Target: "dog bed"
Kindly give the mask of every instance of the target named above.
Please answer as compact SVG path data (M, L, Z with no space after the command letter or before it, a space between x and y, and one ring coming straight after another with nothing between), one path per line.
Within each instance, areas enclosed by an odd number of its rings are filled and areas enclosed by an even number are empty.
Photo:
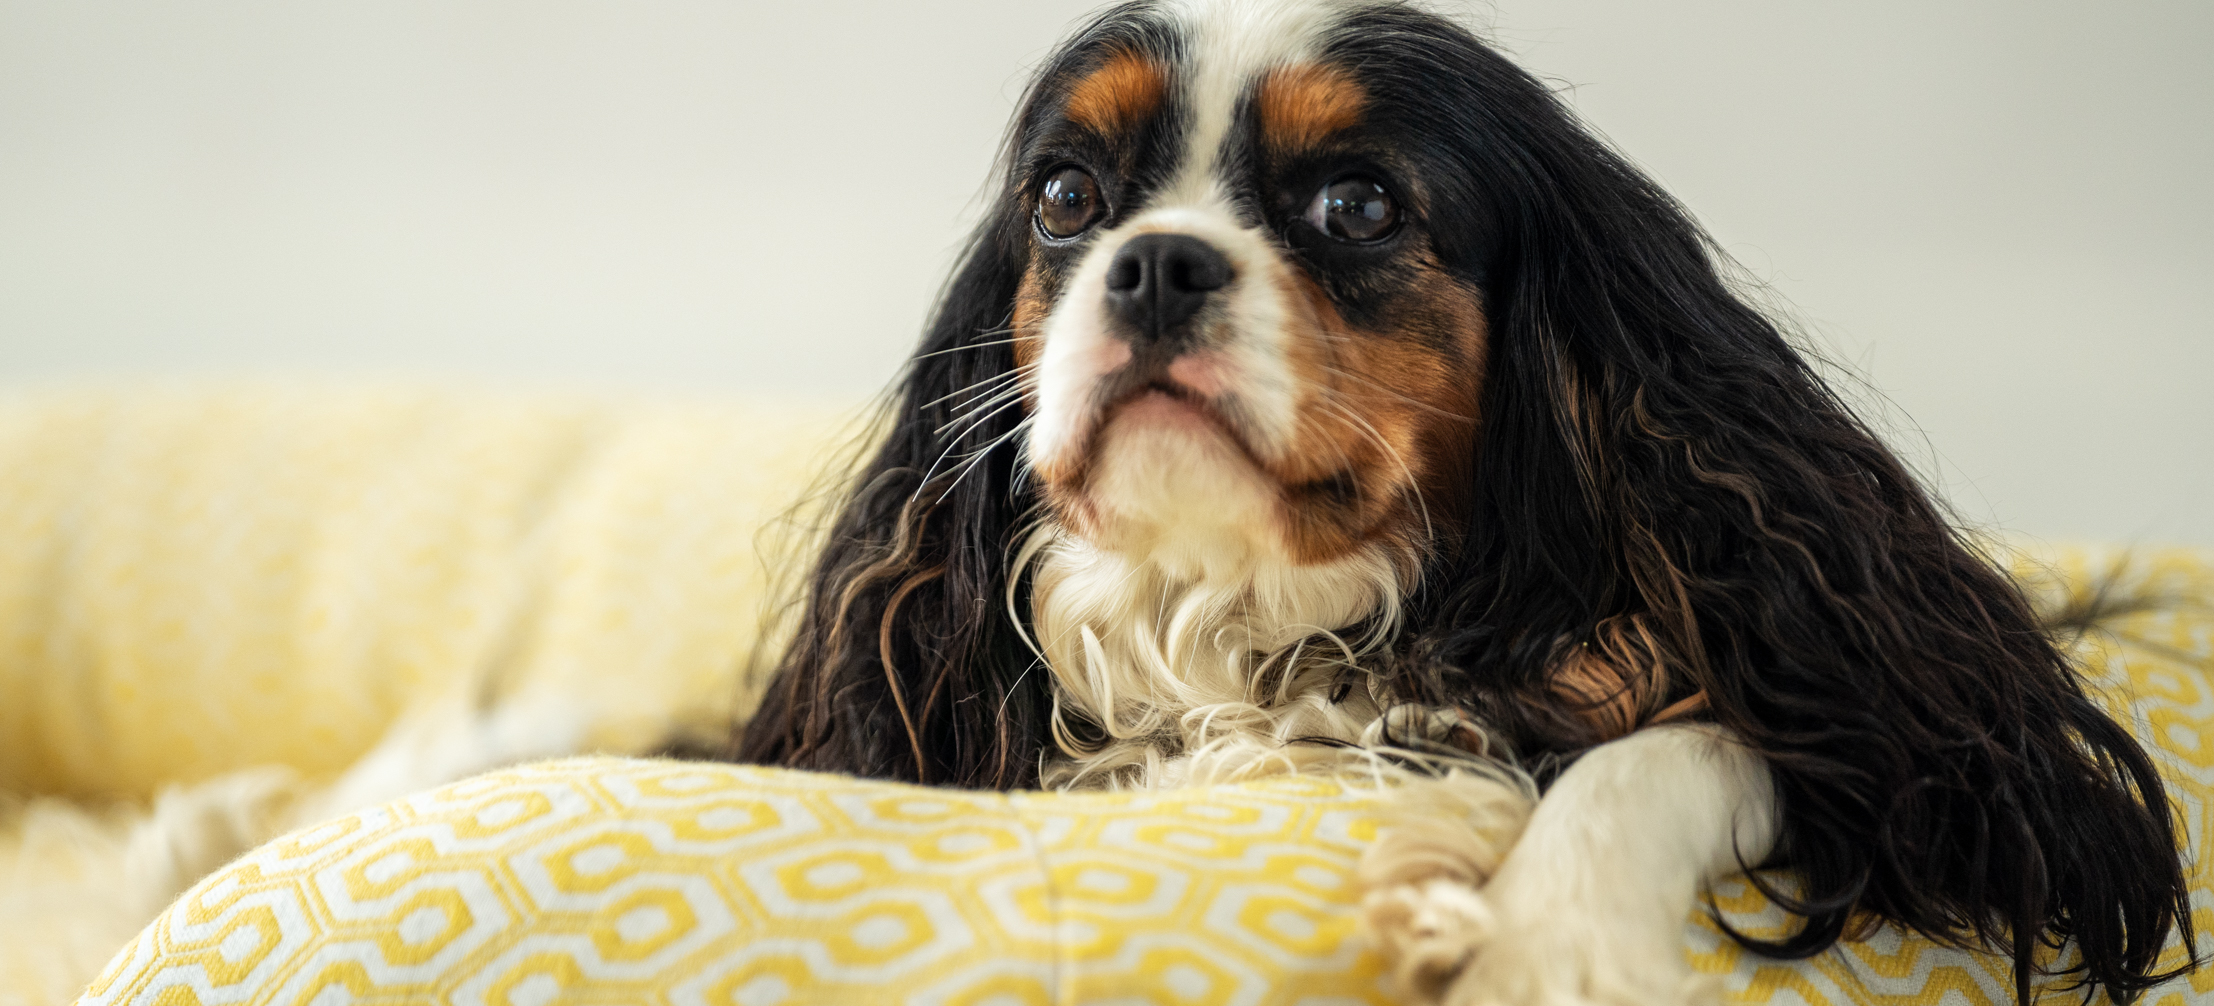
M272 842L200 883L119 954L81 1003L334 1004L382 1002L747 1004L798 1003L1027 1004L1032 1003L1387 1004L1379 960L1359 940L1352 868L1379 825L1373 790L1312 778L1153 793L999 794L950 791L745 766L604 758L558 761L494 773L342 818ZM2080 645L2112 708L2155 748L2186 820L2195 862L2206 863L2208 784L2214 781L2214 618L2187 603L2128 615ZM2004 1004L2012 999L2008 961L1884 929L1807 961L1770 961L1739 949L1704 911L1686 921L1692 965L1717 979L1734 1004ZM1784 916L1742 880L1718 889L1714 903L1730 925L1757 933L1776 930ZM2132 582L2202 598L2209 568L2181 552L2140 565ZM2182 977L2143 1000L2156 1006L2214 1000L2214 975ZM2194 901L2214 899L2203 865Z
M0 1006L65 1003L172 897L237 853L302 824L416 790L350 786L388 754L416 752L455 698L514 712L528 743L472 753L482 767L552 754L644 751L681 723L714 724L745 713L754 691L740 673L762 630L756 615L790 554L769 531L841 440L834 410L798 402L676 403L405 386L155 386L62 389L0 396L0 527L12 547L0 551ZM2214 631L2200 608L2133 614L2081 651L2127 720L2156 745L2186 810L2195 861L2206 863L2205 791L2214 774L2214 702L2205 673ZM1786 964L1746 956L1694 918L1692 959L1745 1002L1983 1002L2003 999L2002 964L1883 933L1810 962ZM259 972L234 966L259 947L232 931L196 951L168 915L108 971L107 1001L267 1002L286 986L264 980L378 926L323 933L327 915L265 916L289 935ZM2214 565L2203 552L2140 553L2124 580L2176 598L2214 598ZM543 907L501 887L506 927L454 969L488 960L499 940L530 941ZM2107 568L2099 552L2045 551L2056 599ZM961 797L1007 808L1062 800L1105 823L1122 806L1101 797ZM592 715L564 735L529 697L586 697ZM668 1001L677 971L668 969L596 1001ZM1741 926L1777 920L1741 887L1727 887L1720 903ZM401 915L387 926L397 960L432 917ZM1314 932L1345 940L1348 902L1323 901ZM330 991L324 1001L419 1001L363 984ZM1312 987L1296 968L1270 972L1264 1001ZM2187 980L2144 1000L2162 1006L2209 993ZM894 1001L924 988L904 978L856 996ZM1248 800L1354 800L1265 787ZM225 816L167 831L174 814L214 807ZM579 780L634 763L563 763ZM843 1001L816 988L792 985L792 1000ZM1157 1002L1198 987L1180 970ZM604 803L592 812L611 829L623 816ZM219 841L190 848L168 842L179 834ZM524 986L506 1001L527 1003L544 982ZM1104 971L1085 990L1112 991ZM569 998L595 1002L589 983Z
M307 823L518 761L588 753L643 754L691 727L718 732L749 709L756 690L743 671L758 644L778 574L806 552L807 513L783 519L855 435L853 402L753 395L710 400L520 390L475 384L150 381L8 390L0 396L0 725L0 1006L58 1006L72 1001L119 947L195 880L246 850ZM512 725L462 722L483 712Z

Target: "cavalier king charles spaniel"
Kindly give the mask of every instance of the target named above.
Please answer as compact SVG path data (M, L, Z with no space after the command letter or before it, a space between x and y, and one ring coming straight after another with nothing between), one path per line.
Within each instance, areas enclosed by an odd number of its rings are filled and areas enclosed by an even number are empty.
M1703 996L1684 962L1683 925L1709 879L1763 865L1789 870L1792 883L1763 885L1802 922L1786 939L1741 941L1766 955L1805 956L1880 922L2011 955L2025 1002L2034 976L2056 972L2122 1000L2160 980L2159 954L2192 930L2175 820L2149 757L2091 697L2024 599L1778 330L1722 277L1718 254L1684 208L1582 125L1551 90L1449 19L1389 0L1142 0L1107 10L1048 58L1010 127L1000 188L897 389L886 434L839 504L788 648L736 752L748 761L960 786L1178 785L1276 772L1387 769L1414 780L1398 791L1470 810L1464 834L1411 827L1371 852L1367 922L1413 999L1455 1002L1667 1002Z

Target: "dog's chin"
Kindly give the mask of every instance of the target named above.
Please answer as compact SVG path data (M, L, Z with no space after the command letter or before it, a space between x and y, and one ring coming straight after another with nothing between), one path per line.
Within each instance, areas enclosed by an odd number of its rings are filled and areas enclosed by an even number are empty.
M1151 561L1173 577L1195 580L1228 579L1246 574L1253 563L1281 556L1281 491L1273 479L1256 467L1223 422L1199 405L1158 391L1149 391L1120 406L1105 422L1092 446L1093 455L1085 485L1071 493L1080 513L1067 523L1093 546L1137 560Z

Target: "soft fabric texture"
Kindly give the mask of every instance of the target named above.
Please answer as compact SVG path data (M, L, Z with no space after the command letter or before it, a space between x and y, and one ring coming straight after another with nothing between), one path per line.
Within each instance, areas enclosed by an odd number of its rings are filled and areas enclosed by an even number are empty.
M773 572L805 559L805 541L777 521L853 432L840 410L802 403L678 404L460 389L234 386L62 391L0 396L0 765L0 1006L65 1003L172 897L240 852L284 832L503 763L591 751L642 753L685 727L710 727L746 710L751 693L742 672L762 635ZM2203 609L2171 604L2114 621L2083 650L2129 722L2156 744L2186 809L2195 861L2207 862L2206 792L2214 780L2214 625ZM1693 919L1694 959L1749 1002L1888 1002L2000 1002L2004 964L1885 934L1806 963L1760 961ZM595 760L493 777L493 783L597 794L576 818L485 836L472 853L510 863L541 843L607 831L678 837L655 822L694 797L626 810L607 788L666 764ZM1084 834L1036 831L1038 848L1118 860L1112 822L1158 811L1151 798L936 794L922 798L972 808L1001 833L1028 834L1041 815L1090 822ZM1272 973L1279 992L1324 991L1366 981L1367 956L1345 949L1350 895L1295 887L1318 952ZM560 901L554 914L514 885L495 887L505 928L485 938L580 950L539 936L617 903ZM2120 582L2171 598L2214 599L2214 567L2201 552L2140 555ZM1280 822L1358 807L1365 798L1301 780L1218 797L1228 805L1281 806ZM918 791L708 766L683 770L752 785L756 802L797 785L818 809L835 795ZM1156 982L1159 1002L1208 1002L1190 971L1142 969L1061 969L1056 980ZM357 818L434 831L467 808L418 796ZM2053 601L2106 569L2112 553L2054 552ZM164 942L174 914L133 946L146 970L223 952ZM275 953L304 954L370 930L309 931L334 917L309 913ZM680 889L721 868L696 848L653 867ZM400 913L376 937L401 959L431 918ZM1330 862L1349 862L1366 832L1348 823L1341 837L1304 850ZM304 871L384 834L365 828L291 864ZM263 978L245 974L204 1001L250 1001ZM2158 1006L2214 992L2204 976L2146 1000ZM912 871L896 888L946 886L969 874ZM1734 920L1757 925L1759 900L1725 892ZM438 886L434 873L403 864L382 882ZM1171 914L1154 921L1200 934L1210 917ZM867 1001L794 986L795 1001ZM904 982L870 989L881 1000L926 988ZM1289 883L1260 865L1245 877L1258 885ZM1037 960L1015 956L1006 966L1036 976ZM1309 933L1287 915L1258 923ZM635 1003L634 985L598 1001ZM267 877L272 892L306 880Z
M61 388L0 394L0 1000L0 1006L43 1006L70 1001L114 951L188 884L237 854L294 826L513 761L592 751L644 753L689 728L719 729L752 700L742 673L760 640L773 573L806 547L781 518L854 435L852 404L766 398L714 403L405 385L220 384Z
M1303 778L1155 793L1000 794L951 791L760 768L645 760L564 761L493 774L321 825L266 846L201 883L118 956L83 1003L520 1003L1305 1004L1389 1003L1378 961L1356 935L1353 866L1382 821L1374 791ZM2214 565L2174 552L2111 573L2161 606L2111 620L2082 649L2117 714L2153 745L2182 806L2189 846L2204 863L2208 783L2214 782L2214 616L2175 598L2205 597ZM1694 967L1720 980L1731 1003L2005 1004L2012 995L2008 961L1884 930L1805 962L1766 961L1737 948L1704 913L1686 922ZM1757 933L1782 917L1743 881L1716 892L1728 923ZM2153 1006L2214 1000L2214 976L2199 973L2148 995ZM2062 605L2097 559L2067 554L2046 585ZM2214 900L2214 880L2202 872L2194 901Z
M500 695L532 687L580 689L620 676L590 740L624 751L663 738L673 708L704 724L732 713L734 675L756 640L769 572L755 535L802 494L838 424L832 410L788 404L668 405L559 396L404 389L235 387L61 392L0 397L0 675L0 790L99 797L146 797L162 786L265 763L334 774L370 747L394 719L432 694L472 688Z
M1376 829L1373 801L1325 781L1290 777L1256 784L1142 794L967 793L754 767L610 759L558 762L494 774L313 828L260 849L200 886L120 956L83 1002L264 1002L641 1003L1026 1003L1085 1002L1380 1004L1377 961L1352 939L1356 859Z

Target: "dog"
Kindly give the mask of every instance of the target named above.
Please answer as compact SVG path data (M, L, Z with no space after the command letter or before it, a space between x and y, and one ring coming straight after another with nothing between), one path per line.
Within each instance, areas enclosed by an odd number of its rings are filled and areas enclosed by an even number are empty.
M1767 955L1807 956L1877 922L2011 955L2022 1001L2046 971L2122 1000L2168 977L2156 961L2172 937L2195 947L2175 820L2149 757L2090 697L2023 597L1766 317L1726 282L1719 255L1682 206L1579 122L1552 91L1448 17L1390 0L1144 0L1106 10L1045 61L1009 130L1000 185L891 401L888 430L842 500L762 705L734 745L739 760L969 787L1177 784L1382 763L1465 787L1512 787L1518 771L1543 793L1504 861L1435 833L1379 846L1369 922L1414 999L1456 1002L1672 1002L1702 997L1683 962L1682 925L1706 881L1757 865L1789 869L1798 886L1769 891L1801 924L1780 941L1739 940ZM2067 941L2073 955L2040 964L2039 949Z

